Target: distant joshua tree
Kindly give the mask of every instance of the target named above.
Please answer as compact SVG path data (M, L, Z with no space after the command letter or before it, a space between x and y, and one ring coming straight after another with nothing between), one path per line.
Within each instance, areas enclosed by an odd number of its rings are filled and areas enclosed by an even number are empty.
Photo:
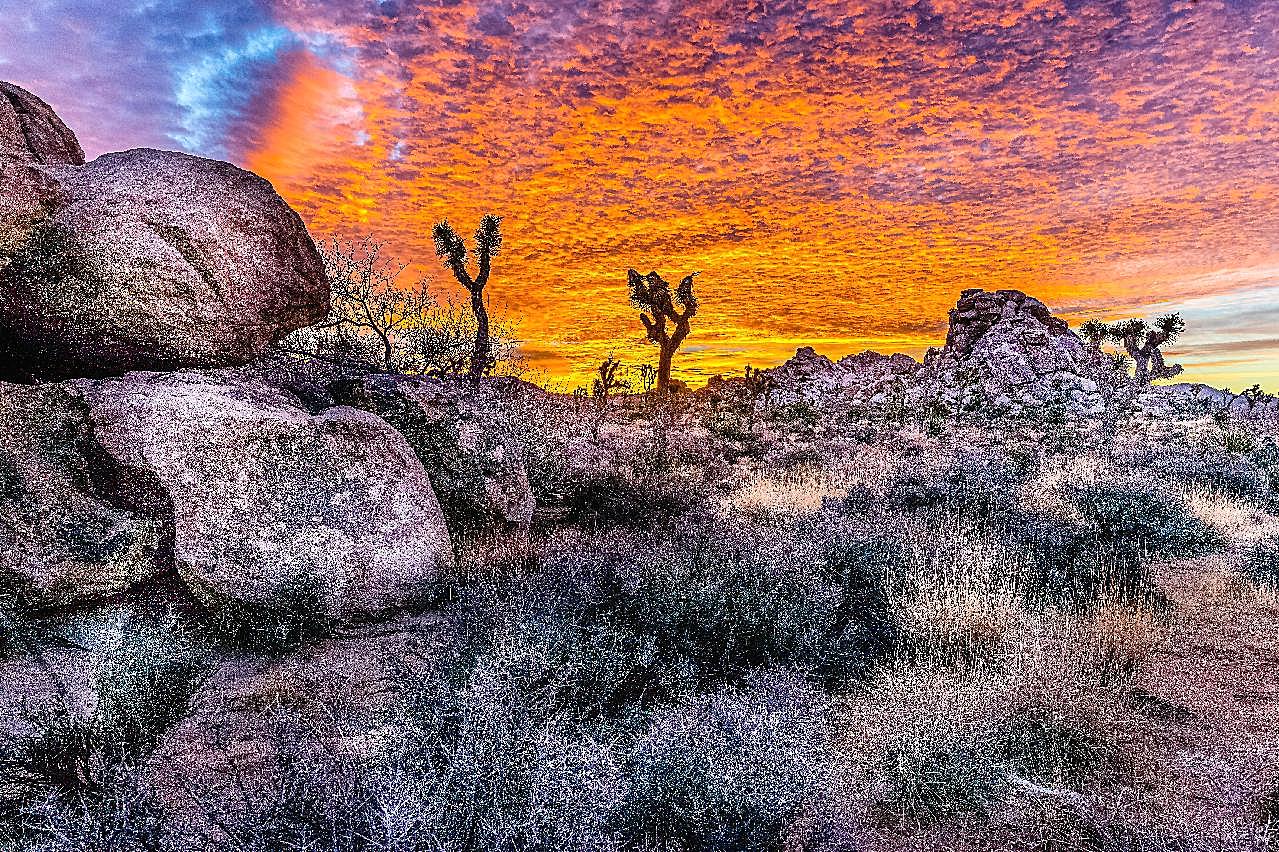
M1135 377L1140 384L1148 384L1159 379L1174 377L1184 371L1180 364L1166 365L1161 347L1173 341L1183 333L1186 327L1183 319L1176 313L1162 316L1149 323L1141 319L1126 320L1111 327L1112 337L1121 343L1135 365Z
M659 394L668 392L673 356L690 332L690 320L697 314L698 302L693 290L694 279L699 273L695 272L685 277L673 291L669 283L654 271L643 277L633 269L629 269L628 276L631 305L638 310L647 333L648 340L659 347L659 357L656 388Z
M656 382L658 371L655 366L645 363L633 369L638 375L642 389L646 393L650 391Z
M1094 351L1100 350L1101 345L1110 335L1110 327L1106 323L1094 318L1088 320L1081 325L1079 333L1089 344Z
M622 363L618 360L610 356L602 362L597 371L597 377L593 380L592 393L593 397L600 401L602 406L607 406L608 400L613 391L629 389L629 384L625 380L618 378L616 374Z
M484 215L474 236L475 250L478 266L477 274L472 278L467 266L469 252L463 240L446 220L437 223L433 230L436 253L462 286L468 291L476 323L475 345L472 353L469 374L475 381L491 370L495 362L492 351L488 310L484 300L484 289L490 278L492 258L500 252L502 241L500 226L502 218L492 215Z
M1180 364L1166 364L1162 350L1163 346L1176 340L1185 330L1185 322L1179 314L1174 313L1158 317L1151 322L1138 318L1107 324L1095 319L1089 320L1080 327L1080 334L1095 351L1100 351L1101 343L1108 339L1121 344L1134 365L1134 378L1141 384L1149 384L1156 380L1177 376L1184 370Z

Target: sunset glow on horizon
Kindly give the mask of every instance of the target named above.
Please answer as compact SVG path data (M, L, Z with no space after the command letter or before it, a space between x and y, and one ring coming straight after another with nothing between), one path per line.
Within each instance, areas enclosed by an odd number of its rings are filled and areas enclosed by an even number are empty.
M444 217L467 235L486 211L504 216L505 245L489 289L493 304L516 318L531 366L572 385L612 353L628 365L657 359L626 299L626 268L655 269L673 281L696 269L702 308L675 371L686 380L781 362L804 344L833 357L869 348L920 354L943 339L947 311L966 287L1023 289L1071 320L1184 311L1190 331L1169 356L1187 366L1184 380L1279 390L1279 2L1028 0L1013 3L672 0L253 0L122 2L107 10L92 0L30 0L8 12L0 36L0 75L42 96L76 130L88 154L146 145L229 159L270 179L319 237L373 235L447 292L450 277L434 258L429 228Z

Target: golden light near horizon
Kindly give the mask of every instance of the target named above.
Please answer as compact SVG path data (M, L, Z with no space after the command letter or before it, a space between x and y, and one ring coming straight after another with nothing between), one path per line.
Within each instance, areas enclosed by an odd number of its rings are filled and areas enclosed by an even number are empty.
M610 353L632 363L655 358L626 299L626 268L657 269L671 279L698 269L703 308L676 369L687 379L781 361L802 344L836 356L865 348L911 352L941 342L947 310L965 287L1023 289L1073 318L1188 306L1187 379L1279 384L1279 335L1268 329L1269 291L1279 282L1279 7L1250 2L989 2L641 2L634 0L486 2L250 2L204 3L205 57L165 67L179 96L190 79L214 83L152 116L153 130L261 172L302 212L316 236L374 234L448 288L430 248L430 225L445 216L465 231L486 211L505 216L506 246L491 287L491 299L522 319L519 332L533 365L572 384ZM125 147L131 130L99 119L78 123L69 74L29 81L87 133L86 147ZM67 0L26 12L37 27L85 7ZM1252 314L1243 325L1222 306L1243 291ZM20 36L0 35L0 56L12 52Z

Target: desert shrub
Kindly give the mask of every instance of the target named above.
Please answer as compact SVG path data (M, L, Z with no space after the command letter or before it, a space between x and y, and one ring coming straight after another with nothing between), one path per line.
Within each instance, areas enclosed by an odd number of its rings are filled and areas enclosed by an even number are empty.
M1147 471L1151 480L1199 487L1220 492L1235 498L1263 504L1271 498L1268 478L1264 467L1253 458L1243 454L1215 451L1197 451L1188 446L1174 445L1137 454L1127 454L1121 461L1138 470Z
M602 468L567 486L563 502L566 522L590 529L618 526L647 529L669 525L677 518L693 510L706 501L708 496L706 486L694 480L653 470L632 471Z
M27 803L11 824L0 823L0 850L39 850L43 852L158 852L172 848L166 844L164 824L165 814L152 795L130 774L121 772L113 775L100 791L94 795L60 792Z
M998 532L1020 558L1012 576L1027 601L1035 604L1080 609L1086 609L1101 600L1113 597L1127 602L1160 607L1165 603L1142 556L1129 541L1117 546L1100 535L1097 530L1058 518L1034 513L1010 515Z
M797 401L777 406L767 412L768 418L775 426L802 434L811 435L821 421L821 412L810 403L803 401Z
M1255 440L1249 432L1241 429L1230 429L1223 431L1220 437L1222 448L1228 453L1248 454L1255 450L1256 444Z
M556 706L550 693L538 680L547 669L526 659L530 649L502 637L490 642L481 636L477 655L454 655L458 649L441 649L447 660L395 676L405 695L386 715L336 702L314 707L301 714L285 710L269 721L268 769L252 779L250 796L208 797L209 823L199 849L276 850L430 850L599 850L611 848L602 828L617 799L618 783L612 744L617 734L606 737Z
M627 786L615 818L614 827L632 848L671 849L740 852L783 849L788 830L805 806L828 789L825 774L832 763L822 716L824 698L796 676L776 673L759 678L744 688L732 688L701 697L690 698L655 713L631 749L626 764Z
M876 803L879 817L889 823L917 829L960 818L983 818L987 816L990 803L1005 780L998 766L998 757L985 731L971 731L968 736L951 740L904 742L888 749L882 757L879 772L884 781L886 795Z
M133 769L146 757L162 733L178 718L207 663L202 643L184 627L171 618L130 617L119 630L119 636L95 682L96 702L90 715L82 716L66 705L32 721L37 733L9 742L0 759L0 837L6 830L32 841L52 832L49 848L77 848L67 837L95 839L80 848L147 849L155 828L155 806L133 782Z
M533 681L556 684L562 703L589 711L615 714L632 707L738 682L753 670L780 665L793 666L835 685L860 676L893 641L876 568L869 557L883 549L812 519L806 521L759 514L748 523L703 512L683 518L668 529L651 532L620 530L590 535L569 531L550 541L543 550L539 571L495 595L472 620L491 622L483 630L525 648L524 659L540 668Z
M948 458L939 466L925 464L908 466L887 483L884 490L884 503L889 508L905 510L952 510L979 518L1012 508L1017 502L1016 488L1029 472L1025 465L1005 455L987 451L962 454Z
M1070 495L1082 516L1085 528L1094 535L1099 546L1118 559L1135 559L1193 555L1204 552L1220 544L1220 539L1210 526L1191 513L1183 499L1168 490L1154 485L1097 483L1074 486Z
M1110 755L1104 743L1092 734L1068 723L1047 709L1040 707L1021 708L1001 722L997 736L1000 755L1009 766L1021 776L1043 784L1079 789L1096 775Z
M1253 543L1244 554L1240 566L1242 575L1253 583L1261 587L1279 590L1279 536L1270 536Z
M1263 796L1259 804L1258 813L1263 842L1268 844L1279 841L1279 784L1275 785L1268 793Z

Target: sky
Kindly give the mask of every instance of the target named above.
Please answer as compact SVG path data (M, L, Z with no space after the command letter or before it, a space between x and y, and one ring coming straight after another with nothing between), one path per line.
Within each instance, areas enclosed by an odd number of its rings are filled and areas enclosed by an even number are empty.
M430 225L446 217L465 235L486 211L504 216L505 247L489 287L492 304L514 318L532 368L572 385L610 353L629 365L656 359L626 298L626 268L656 269L673 282L695 270L702 308L675 369L686 380L781 362L803 344L834 357L870 348L916 355L944 339L947 310L966 287L1024 289L1072 321L1184 312L1190 331L1168 352L1187 367L1184 380L1279 391L1279 3L1268 0L929 0L189 0L0 0L0 76L40 94L76 130L88 155L140 146L177 149L234 162L268 177L320 238L374 236L446 294L451 278L432 255Z

